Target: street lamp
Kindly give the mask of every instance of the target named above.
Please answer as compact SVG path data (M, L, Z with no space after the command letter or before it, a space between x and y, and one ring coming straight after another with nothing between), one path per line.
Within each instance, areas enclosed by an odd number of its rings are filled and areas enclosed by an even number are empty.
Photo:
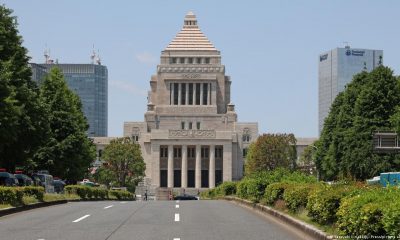
M320 179L319 174L320 176L319 171L319 170L316 165L316 163L315 166L317 174L317 181L321 180ZM316 145L311 144L310 146L311 146L316 150L318 151L319 150L318 147L314 146ZM314 159L314 163L316 162Z

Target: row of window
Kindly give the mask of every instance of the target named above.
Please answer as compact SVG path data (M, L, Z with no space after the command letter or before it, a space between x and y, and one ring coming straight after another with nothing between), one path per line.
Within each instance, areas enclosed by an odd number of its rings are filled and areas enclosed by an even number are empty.
M161 146L160 149L160 157L163 158L168 158L168 146ZM182 156L182 149L179 147L174 147L173 150L173 157L176 158L181 158ZM218 146L216 147L215 148L215 158L222 158L223 156L223 150L222 146ZM201 147L201 158L209 158L209 147ZM187 157L190 158L195 158L195 151L196 151L195 147L188 147L187 150Z
M204 58L198 57L174 57L170 58L170 64L210 64L210 58L208 57Z
M170 104L173 105L211 105L211 87L210 83L170 83Z
M186 128L186 122L182 121L181 124L181 128L182 130L186 130L188 129L189 130L193 129L193 124L192 122L188 122L187 127L187 129ZM196 129L199 130L201 129L201 124L200 122L196 122Z

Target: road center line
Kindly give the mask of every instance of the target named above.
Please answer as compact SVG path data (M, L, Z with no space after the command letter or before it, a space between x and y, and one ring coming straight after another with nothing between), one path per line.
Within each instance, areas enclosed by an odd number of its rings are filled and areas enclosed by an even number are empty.
M179 208L179 207L178 203L176 206L175 204L175 208Z
M173 240L180 240L180 238L173 238Z
M107 209L113 207L113 205L108 206L104 207L104 209Z
M175 213L175 222L179 222L180 221L180 217L179 213Z
M176 200L176 203L179 203L179 200Z
M73 221L75 223L76 223L90 216L91 215L86 215Z
M120 202L121 204L125 204L127 202Z

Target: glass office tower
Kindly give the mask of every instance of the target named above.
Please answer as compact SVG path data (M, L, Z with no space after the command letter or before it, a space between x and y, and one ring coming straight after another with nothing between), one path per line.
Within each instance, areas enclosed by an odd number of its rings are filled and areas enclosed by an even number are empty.
M90 137L96 137L107 136L108 120L108 71L106 66L95 64L31 64L32 69L43 67L48 71L53 67L59 67L63 73L68 86L72 90L80 97L83 107L83 111L89 123L89 129L86 134ZM33 80L40 83L41 79L33 75Z
M328 116L331 105L338 94L345 89L346 84L350 83L354 75L364 70L370 71L379 66L383 56L383 51L381 50L357 49L347 46L344 48L336 48L330 51L324 53L319 56L319 71L318 75L319 81L319 133L321 133L325 118Z

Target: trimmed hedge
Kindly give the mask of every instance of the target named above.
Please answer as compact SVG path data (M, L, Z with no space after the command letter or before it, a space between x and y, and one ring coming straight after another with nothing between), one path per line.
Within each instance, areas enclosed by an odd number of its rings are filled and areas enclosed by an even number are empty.
M294 184L289 184L285 187L284 192L282 197L285 202L286 206L289 210L289 211L294 212L298 211L301 208L305 208L307 204L308 200L309 193L313 190L317 188L319 185L313 184L298 184L292 183Z
M286 188L290 185L289 183L280 182L271 184L267 187L266 187L264 196L263 197L263 203L270 205L272 205L278 200L282 200L283 198L283 194Z
M134 200L134 198L135 198L133 194L127 191L117 190L110 190L109 193L110 195L114 196L119 200Z
M15 206L23 205L23 197L26 196L30 196L34 197L39 201L43 201L44 193L44 188L42 187L35 187L31 186L21 187L2 187L1 185L0 190L0 204L9 204Z
M23 191L25 195L29 196L33 196L34 197L39 201L43 201L44 196L45 192L45 189L43 187L37 186L25 186L27 187L23 187Z
M80 198L84 200L97 199L110 199L110 196L113 196L119 200L134 200L135 198L134 194L131 193L127 191L119 190L109 190L101 188L96 187L92 187L81 185L69 185L65 187L65 191L70 194L77 194Z

